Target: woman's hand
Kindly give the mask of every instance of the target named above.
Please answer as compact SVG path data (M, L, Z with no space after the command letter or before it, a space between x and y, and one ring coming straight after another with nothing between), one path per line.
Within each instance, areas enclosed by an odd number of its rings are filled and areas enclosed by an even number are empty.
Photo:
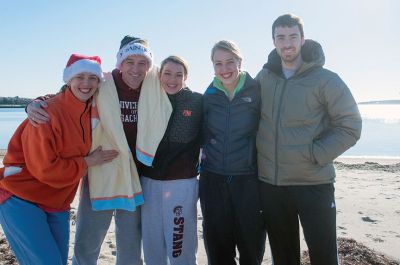
M35 127L37 127L48 122L49 121L49 117L48 113L43 109L48 107L47 102L43 101L32 101L32 102L28 104L26 109L29 121Z
M110 162L111 161L118 156L118 151L114 150L102 150L102 148L103 147L99 146L87 156L84 158L89 168L91 166L99 165Z

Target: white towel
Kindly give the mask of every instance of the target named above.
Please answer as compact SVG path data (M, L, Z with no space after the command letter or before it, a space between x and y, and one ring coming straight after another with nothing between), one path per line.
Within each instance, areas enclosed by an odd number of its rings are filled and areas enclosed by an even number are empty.
M121 120L121 114L118 96L114 80L110 79L101 84L101 86L94 98L94 105L92 108L92 146L91 151L95 150L98 146L102 146L103 150L115 149L120 153L113 161L97 166L90 167L88 171L90 196L93 210L104 210L121 209L135 212L136 206L143 204L143 197L137 170L135 163L126 138Z
M147 74L143 82L140 94L138 109L138 124L136 148L136 154L139 161L148 166L151 166L158 146L162 139L167 128L168 122L172 112L172 106L166 93L161 87L159 79L159 71L158 67L153 66Z

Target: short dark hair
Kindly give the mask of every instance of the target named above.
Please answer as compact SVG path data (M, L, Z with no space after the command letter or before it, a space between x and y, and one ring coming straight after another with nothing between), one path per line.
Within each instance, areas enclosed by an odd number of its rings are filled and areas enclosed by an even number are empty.
M275 29L278 27L291 27L298 26L298 27L300 31L301 37L304 37L304 33L303 26L304 26L303 22L301 18L295 15L291 14L286 14L279 16L274 22L272 25L272 37L274 41L275 39L275 35L274 37Z
M170 62L181 65L184 69L184 76L187 76L188 74L188 63L181 57L173 55L172 55L168 57L161 62L160 71L160 75L166 63Z

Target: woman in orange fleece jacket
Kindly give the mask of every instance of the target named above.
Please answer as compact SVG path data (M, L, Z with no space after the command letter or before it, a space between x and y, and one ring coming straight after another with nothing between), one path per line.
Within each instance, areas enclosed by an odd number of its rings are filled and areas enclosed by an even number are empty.
M51 119L49 123L34 129L27 119L19 126L11 139L3 162L5 167L0 169L0 222L7 238L20 264L63 264L67 264L69 233L69 208L77 190L80 179L85 175L88 167L109 162L117 156L117 152L113 150L104 151L100 148L89 154L91 146L91 115L92 97L98 88L102 78L101 61L98 56L91 57L73 54L70 58L65 69L63 78L66 85L64 91L47 101L49 114Z

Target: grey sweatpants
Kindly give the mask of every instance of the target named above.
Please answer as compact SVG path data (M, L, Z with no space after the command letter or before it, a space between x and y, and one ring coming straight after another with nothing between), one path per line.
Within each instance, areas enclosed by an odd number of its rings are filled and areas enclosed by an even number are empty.
M146 265L196 265L197 239L197 211L198 189L198 182L197 178L177 180L160 181L145 177L141 177L141 181L145 203L143 204L141 209L142 221L143 253Z
M115 219L115 227L117 254L116 257L116 265L143 265L141 254L141 240L140 217L140 207L137 208L135 212L120 210L93 211L91 207L88 184L86 177L83 183L77 217L76 230L74 250L74 254L72 262L73 265L96 265L102 244L110 225L113 214Z

